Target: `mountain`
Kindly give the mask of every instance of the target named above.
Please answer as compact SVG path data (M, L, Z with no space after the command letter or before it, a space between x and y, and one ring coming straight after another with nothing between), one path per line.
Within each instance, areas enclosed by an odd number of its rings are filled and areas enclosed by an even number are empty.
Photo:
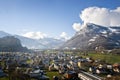
M1 51L6 52L12 52L10 51L15 52L21 51L19 52L28 51L27 48L23 47L22 46L20 40L12 36L5 36L7 37L0 38L0 53Z
M7 36L12 36L12 35L3 31L0 31L0 38Z
M57 49L62 45L65 41L64 41L60 39L48 38L45 38L37 40L44 45L47 46L48 49L54 48Z
M80 31L76 32L76 34L69 40L65 43L64 44L61 48L65 48L76 49L87 50L91 49L89 50L95 50L93 49L99 48L101 47L105 49L109 49L120 48L120 27L114 27L116 26L112 27L107 27L94 24L90 23L89 23L85 25Z
M25 47L26 47L30 49L49 49L58 48L62 43L63 45L64 41L59 39L50 38L46 38L40 39L38 40L25 37L18 35L12 35L3 31L0 31L0 38L7 36L14 36L14 37L19 39L20 40L22 45Z
M23 46L24 46L30 49L46 49L46 46L42 44L37 40L25 37L17 35L13 35L17 38L20 39L21 42Z
M48 38L38 39L38 40L25 37L17 35L13 35L17 38L20 39L21 42L23 46L28 47L30 49L47 49L58 48L64 41L52 38Z

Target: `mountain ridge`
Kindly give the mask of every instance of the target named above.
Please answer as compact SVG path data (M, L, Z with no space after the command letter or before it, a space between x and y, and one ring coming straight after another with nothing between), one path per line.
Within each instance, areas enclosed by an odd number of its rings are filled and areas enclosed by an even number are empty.
M65 41L61 40L60 40L52 38L48 38L38 39L39 40L29 38L22 36L18 35L14 35L7 33L3 31L0 31L0 38L7 36L14 36L14 37L19 39L21 42L21 43L23 46L28 48L29 49L48 49L59 48L59 46Z
M76 32L76 34L69 40L65 43L64 44L62 47L65 48L70 48L70 49L74 48L79 49L86 50L90 49L93 50L97 47L101 46L105 48L103 49L109 49L120 48L120 27L107 27L98 25L91 23L87 24L80 30L81 31Z

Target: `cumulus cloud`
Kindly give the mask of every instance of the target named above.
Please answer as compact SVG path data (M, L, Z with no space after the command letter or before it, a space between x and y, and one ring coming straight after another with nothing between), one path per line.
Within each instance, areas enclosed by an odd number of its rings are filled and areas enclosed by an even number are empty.
M40 32L28 32L22 35L25 37L26 37L34 39L41 39L46 37L48 36L44 33Z
M94 7L90 7L85 9L81 12L80 16L81 20L85 23L94 23L99 25L108 26L119 26L120 24L120 7L116 8L117 9L112 10L105 8Z
M66 32L62 32L60 35L60 38L62 38L66 40L68 40L70 38Z
M81 24L79 23L74 23L72 26L74 30L79 31L81 27Z
M120 26L120 7L118 7L115 9L111 10L107 8L92 7L89 7L87 8L82 11L81 11L80 15L80 19L83 21L82 25L79 23L78 24L74 23L73 25L73 29L76 29L74 30L79 31L81 26L83 25L84 24L88 23L92 23L104 26Z
M75 22L72 26L75 31L79 31L87 25L84 24L76 23Z

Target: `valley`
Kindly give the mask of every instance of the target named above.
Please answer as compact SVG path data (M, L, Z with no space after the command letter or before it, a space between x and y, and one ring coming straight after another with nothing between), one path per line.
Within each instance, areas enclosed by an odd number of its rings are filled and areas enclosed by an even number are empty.
M85 80L83 79L89 80L87 79L96 80L108 80L113 79L118 80L120 77L119 78L120 72L120 36L119 38L120 32L120 28L116 27L112 27L108 28L107 27L89 23L90 24L86 24L84 28L77 32L76 33L73 37L66 41L62 39L47 38L39 39L33 39L17 35L12 35L8 33L1 31L0 32L0 80L14 80L12 79L21 80L50 80L54 79L58 80Z

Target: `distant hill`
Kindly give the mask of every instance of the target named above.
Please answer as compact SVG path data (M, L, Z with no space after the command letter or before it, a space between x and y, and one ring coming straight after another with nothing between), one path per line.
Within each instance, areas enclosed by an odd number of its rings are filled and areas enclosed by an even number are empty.
M30 49L46 49L47 47L39 42L38 40L33 39L21 36L17 35L13 35L20 40L22 45Z
M44 45L49 49L53 49L53 48L57 49L66 41L64 41L60 39L48 38L42 38L44 39L39 39L38 42L43 44Z
M26 47L30 49L47 49L60 48L58 47L64 43L64 41L63 40L51 38L46 38L40 39L38 40L25 37L18 35L12 35L3 31L0 31L0 38L7 36L15 36L13 37L18 38L21 42L22 46Z
M0 52L20 52L27 51L27 48L23 47L22 46L19 39L16 38L12 36L5 36L7 37L0 38Z
M87 25L79 31L77 32L76 33L72 38L65 43L64 44L61 48L74 49L89 50L95 50L97 48L101 48L99 47L106 49L110 49L108 50L113 49L120 48L120 27L107 27L94 24L90 23L87 23L89 24L85 24Z

